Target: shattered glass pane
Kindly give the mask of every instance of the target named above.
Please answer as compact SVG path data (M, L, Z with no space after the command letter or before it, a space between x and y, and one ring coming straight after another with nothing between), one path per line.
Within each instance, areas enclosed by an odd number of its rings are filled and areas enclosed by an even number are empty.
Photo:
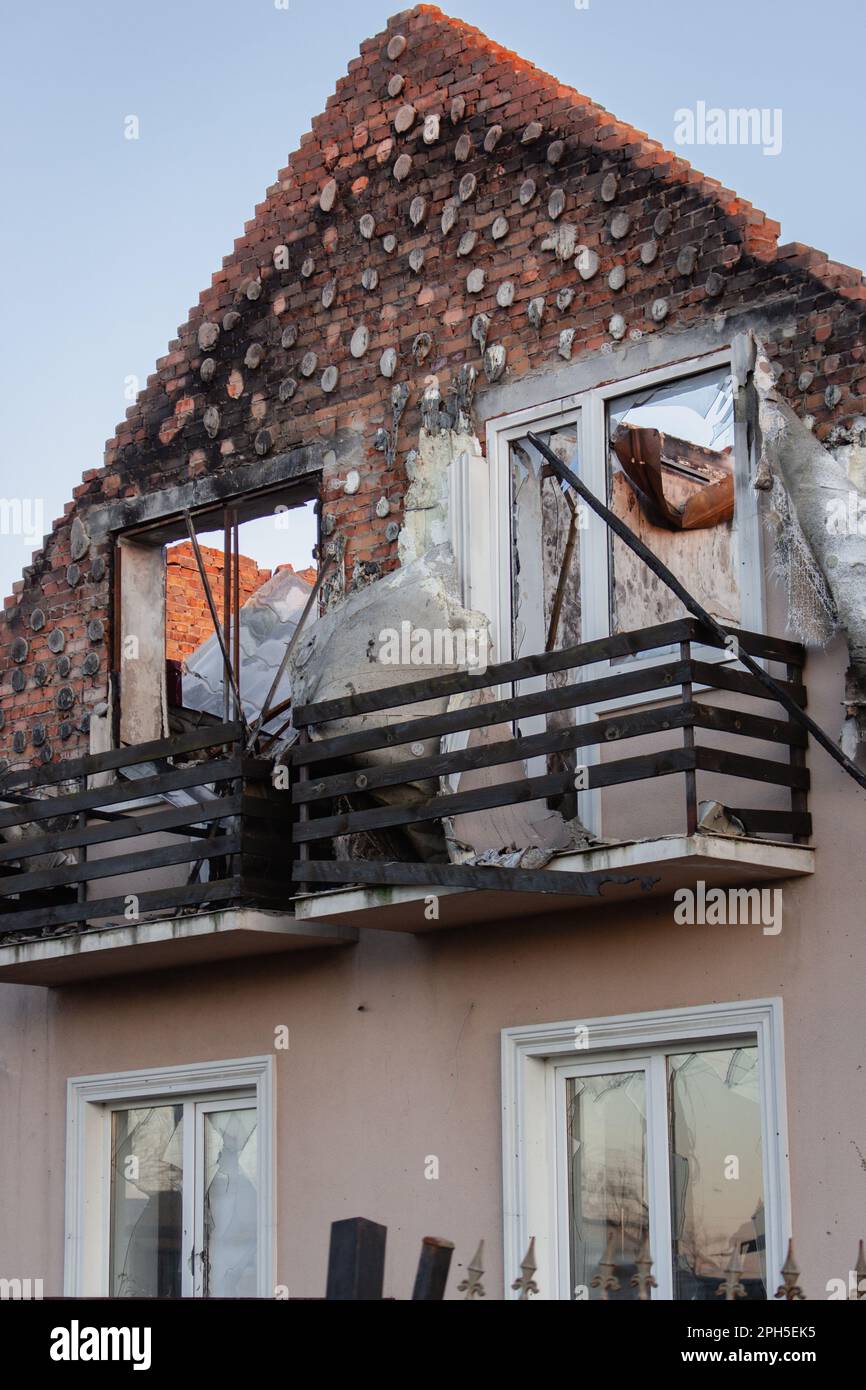
M510 449L512 516L512 602L513 654L515 658L574 645L581 641L580 548L581 513L571 492L565 493L534 446L525 438L512 441ZM577 422L572 422L552 430L539 431L539 436L565 463L577 468Z
M724 368L617 397L608 406L608 505L673 572L710 613L723 623L737 624L742 619L738 579L738 545L735 509L733 381ZM632 631L680 617L685 610L668 588L618 538L611 536L611 633Z
M585 529L584 508L570 490L565 491L535 447L524 437L510 443L512 627L512 650L515 658L566 648L581 643L581 591L580 568L581 529ZM578 468L578 420L537 433L568 466ZM561 729L574 724L574 710L564 709L520 721L520 733L524 736ZM529 774L573 772L577 759L572 749L531 760ZM530 694L537 690L559 688L569 683L569 671L561 671L520 683L514 694ZM568 793L549 800L548 805L569 820L577 814L577 795Z
M182 1142L183 1105L165 1105L113 1111L111 1133L110 1250L110 1293L117 1297L180 1297L181 1289L183 1147Z
M257 1145L257 1116L254 1108L246 1108L204 1113L204 1248L205 1294L218 1297L254 1297L257 1293L258 1210Z
M668 1058L668 1082L670 1098L672 1246L675 1299L715 1301L734 1254L740 1263L742 1284L749 1299L762 1300L767 1297L761 1130L757 1046L746 1046L674 1055Z
M648 1232L646 1088L643 1070L596 1076L571 1078L566 1081L567 1153L571 1298L600 1298L601 1288L592 1288L591 1281L611 1239L614 1276L621 1287L608 1293L611 1301L635 1300L638 1292L628 1283L637 1270L635 1261Z

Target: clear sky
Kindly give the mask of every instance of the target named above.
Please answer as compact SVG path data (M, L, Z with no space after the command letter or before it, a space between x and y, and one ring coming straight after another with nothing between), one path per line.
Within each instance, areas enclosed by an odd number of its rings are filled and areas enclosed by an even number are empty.
M143 383L275 177L366 37L379 31L399 3L386 0L287 0L218 0L3 0L0 112L4 194L0 238L4 271L0 453L0 498L42 505L46 532L87 468L100 466L105 442L126 411L130 377ZM781 151L767 155L759 144L705 144L680 150L686 158L782 222L782 240L806 241L844 262L866 267L866 196L862 54L866 29L863 0L715 0L557 0L455 0L445 7L673 148L679 109L756 107L782 111ZM35 545L10 531L0 511L0 590L7 595ZM124 138L128 116L138 117L139 139Z

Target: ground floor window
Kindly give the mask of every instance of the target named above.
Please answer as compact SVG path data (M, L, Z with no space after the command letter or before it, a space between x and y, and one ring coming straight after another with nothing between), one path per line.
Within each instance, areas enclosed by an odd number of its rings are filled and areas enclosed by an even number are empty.
M536 1236L542 1297L591 1301L605 1295L612 1300L637 1299L640 1263L651 1255L656 1283L652 1298L713 1300L733 1269L747 1298L758 1300L774 1296L789 1226L781 1049L781 1004L773 1000L506 1030L504 1036L506 1251L510 1269L516 1250Z
M256 1296L257 1280L258 1209L257 1116L254 1094L219 1100L197 1100L112 1109L111 1120L110 1291L114 1297Z
M271 1101L270 1058L72 1079L69 1083L66 1292L109 1297L251 1297L272 1295Z
M592 1282L604 1260L612 1266L611 1300L634 1299L640 1254L664 1242L669 1245L674 1298L688 1300L714 1298L734 1258L748 1298L767 1298L761 1132L756 1043L745 1041L720 1048L697 1047L684 1052L663 1052L557 1068L559 1126L564 1146L561 1201L563 1223L568 1232L569 1280L573 1298L598 1298L602 1290ZM650 1148L649 1139L654 1129L659 1141Z

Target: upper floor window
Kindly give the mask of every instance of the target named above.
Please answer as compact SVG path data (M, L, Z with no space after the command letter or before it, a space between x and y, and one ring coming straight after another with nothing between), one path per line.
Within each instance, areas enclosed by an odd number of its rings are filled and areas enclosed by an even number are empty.
M729 369L723 368L625 393L607 401L608 465L606 499L612 511L638 535L719 622L736 626L742 620L736 519L733 384ZM683 615L682 604L620 539L611 535L609 568L610 632L617 633L665 622Z
M542 437L610 509L632 529L721 623L759 631L764 626L758 512L748 484L749 462L745 436L735 425L735 394L728 353L718 353L598 387L490 422L487 450L491 466L495 610L497 649L502 660L661 624L682 615L682 606L670 591L586 505L567 492L527 436L531 432Z
M117 626L114 669L119 693L119 740L131 745L238 717L238 699L248 721L259 719L265 705L275 716L264 723L268 732L280 736L290 722L289 681L281 664L287 646L311 598L318 576L318 506L310 479L305 484L237 498L191 516L198 554L182 515L121 535L115 555ZM316 619L315 601L306 621Z

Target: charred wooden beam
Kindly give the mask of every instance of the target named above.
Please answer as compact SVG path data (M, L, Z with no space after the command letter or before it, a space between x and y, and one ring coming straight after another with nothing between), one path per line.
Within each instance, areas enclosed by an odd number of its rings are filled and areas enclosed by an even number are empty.
M231 758L212 763L201 764L118 785L91 789L84 792L61 797L45 798L14 809L0 811L0 830L10 826L103 807L175 790L227 780L240 774L240 758Z
M464 865L389 863L377 861L336 861L298 860L293 866L293 878L306 882L380 885L385 884L424 887L446 886L469 889L539 892L569 896L598 898L605 884L624 886L638 883L643 891L649 892L659 880L656 876L602 871L594 873Z
M406 720L354 733L297 745L292 751L293 762L299 767L337 757L354 755L376 749L439 737L446 733L459 732L568 708L575 709L604 700L633 694L668 691L687 679L689 667L686 663L670 662L654 667L625 671L607 677L506 699L442 714Z
M478 788L468 791L419 800L414 805L376 807L366 810L312 819L295 827L293 837L296 844L331 838L356 831L383 829L441 819L449 816L539 800L572 790L574 786L573 774L568 772L540 776L523 781ZM587 786L591 789L684 772L697 768L697 756L700 751L678 748L597 765L587 769ZM790 776L800 775L786 764L772 764L781 770L778 779L788 785ZM748 763L766 767L760 760L748 759ZM407 780L411 780L411 768L407 766ZM765 776L762 780L775 780Z
M193 521L188 511L184 511L184 518L194 553L205 597L217 639L223 658L225 679L234 694L238 719L245 724L237 682L233 670L227 643L228 635L221 627ZM228 588L225 570L226 558L224 555L224 589Z
M325 723L329 721L473 691L532 678L673 645L696 635L696 625L692 619L687 618L637 631L592 641L553 652L533 655L488 666L483 672L461 671L294 708L295 726Z
M155 761L236 741L244 731L239 721L227 724L217 724L208 728L130 746L126 746L34 768L12 770L0 777L0 800L8 789L45 786L151 761Z
M130 925L123 916L128 907L128 895L115 895L109 898L91 900L19 912L4 919L4 934L10 934L13 919L15 933L28 932L87 922L91 919L116 917L119 925ZM239 897L240 885L236 880L223 880L210 883L159 889L137 894L140 920L148 913L168 911L174 912L183 907L208 907L215 903Z
M609 744L620 740L680 728L695 721L696 709L682 704L671 704L660 708L612 716L595 722L437 755L408 762L372 766L294 785L292 799L299 804L403 783L408 780L417 781L485 767L523 761L535 756L561 752L597 744Z
M196 841L98 859L59 868L41 870L12 876L3 882L4 893L24 894L28 892L69 885L80 885L104 878L115 878L142 871L226 855L238 851L241 846L241 835L221 835L209 840L206 844ZM11 916L10 927L14 922L15 908L7 903L3 911Z
M146 815L116 813L108 824L90 825L83 829L79 825L64 831L35 836L7 844L0 844L0 863L20 860L85 845L107 844L147 834L162 833L175 833L194 838L204 838L207 832L198 826L241 812L244 803L241 797L234 796L209 805L175 808ZM98 814L92 810L89 815Z

